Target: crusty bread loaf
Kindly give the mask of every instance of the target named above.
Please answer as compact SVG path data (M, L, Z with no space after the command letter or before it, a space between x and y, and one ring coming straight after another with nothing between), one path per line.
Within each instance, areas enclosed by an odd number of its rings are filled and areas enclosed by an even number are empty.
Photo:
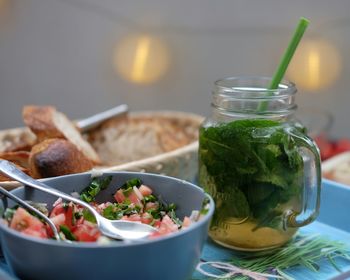
M29 168L29 155L30 153L26 151L17 151L15 152L10 152L0 153L0 159L4 159L12 162L24 168Z
M29 128L15 128L11 129L5 130L0 131L0 152L5 152L26 151L30 151L31 148L33 144L35 144L36 140L36 136L31 132Z
M173 116L169 117L165 114L153 114L149 116L144 114L140 115L130 115L125 118L112 119L106 122L99 128L89 133L88 139L98 153L103 165L116 165L150 157L171 151L184 146L197 140L198 126L194 124L187 119L183 118L176 118Z
M52 139L47 139L33 146L29 157L30 171L31 175L36 178L43 178L83 172L91 169L95 164L80 151L78 150L76 146L69 141L64 139L54 138Z
M76 146L76 148L84 154L86 158L95 163L99 163L100 161L99 157L91 145L85 140L84 140L79 131L71 121L62 113L57 111L54 107L50 106L24 106L23 111L23 119L26 124L33 132L37 137L39 142L47 139L56 138L61 138L65 139L69 141Z

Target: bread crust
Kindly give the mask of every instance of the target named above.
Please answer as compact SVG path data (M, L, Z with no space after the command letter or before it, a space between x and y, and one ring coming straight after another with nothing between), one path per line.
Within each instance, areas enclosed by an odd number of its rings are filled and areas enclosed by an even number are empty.
M98 155L91 145L83 138L79 131L73 123L63 113L59 112L52 106L37 106L29 105L24 107L22 112L23 116L23 119L25 123L37 137L39 142L43 141L47 139L58 138L66 139L76 146L77 149L85 155L85 157L89 159L96 164L100 164L100 159Z
M8 152L0 153L0 158L6 160L10 161L24 168L29 168L29 157L30 153L26 151L17 151L15 152Z
M56 109L52 106L37 106L29 105L23 107L22 115L25 124L30 128L32 132L36 135L39 142L46 139L51 138L65 138L62 132L58 130L53 121L53 116L56 112Z
M52 139L47 139L34 146L33 147L29 157L30 172L33 177L38 178L52 177L57 176L75 173L79 173L93 169L94 163L89 159L69 141L64 139L54 138Z
M142 116L130 116L122 118L112 119L105 122L97 129L90 131L88 135L88 139L99 155L103 164L110 166L122 164L133 161L142 159L169 152L187 145L198 139L197 132L198 128L191 122L186 119L176 119L171 117L158 115L154 116L140 115Z

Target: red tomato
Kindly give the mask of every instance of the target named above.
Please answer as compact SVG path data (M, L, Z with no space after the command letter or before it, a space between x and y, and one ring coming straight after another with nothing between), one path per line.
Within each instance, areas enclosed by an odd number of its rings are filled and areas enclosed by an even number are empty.
M89 242L95 242L100 236L101 235L96 226L96 225L93 224L86 221L85 220L82 224L78 224L74 230L72 232L77 239L78 241Z
M334 147L333 143L328 140L324 137L316 137L315 140L320 150L321 158L323 160L325 160L333 156L334 154Z
M350 150L350 140L345 138L342 138L335 142L335 144L334 153L337 154L348 151Z
M149 213L146 212L142 214L141 218L141 222L145 224L150 224L153 220L153 216Z
M114 196L115 200L119 203L122 203L125 199L125 195L124 197L123 191L124 190L121 189L117 190L117 191Z
M145 210L147 210L145 211L153 209L156 210L159 208L159 203L157 202L147 202L145 206Z
M52 221L59 221L60 223L56 224L59 226L64 224L65 225L71 230L75 227L74 214L74 205L73 203L69 203L67 207L66 205L65 208L63 203L60 203L55 206L50 214L50 217L51 219L55 217L63 214L65 218L62 224L62 217L58 218L60 219L55 219Z
M14 214L13 218L12 218L10 226L11 228L24 233L30 235L43 238L47 238L47 234L45 225L37 218L33 216L28 212L22 208L20 207L19 207Z
M192 222L189 217L185 216L183 222L182 227L185 228L189 227L190 226Z
M132 204L133 203L135 205L143 206L142 205L141 201L134 191L132 191L128 197L128 198Z
M65 212L65 210L63 206L63 203L61 202L56 205L55 206L52 210L49 216L51 218Z
M145 185L141 185L139 188L139 190L143 196L147 196L152 194L152 189L149 187Z
M136 222L140 222L141 220L141 216L138 214L133 214L129 216L126 216L126 215L122 217L122 220L132 221Z
M158 229L158 232L153 233L151 236L152 237L163 236L169 234L173 232L177 232L178 231L178 227L177 226L171 219L168 215L165 215L162 220Z
M141 200L140 199L136 194L134 190L131 190L129 194L127 195L125 195L124 191L121 189L119 189L115 194L114 196L115 200L119 203L121 203L125 201L125 199L129 199L131 203L133 203L136 205L142 206Z

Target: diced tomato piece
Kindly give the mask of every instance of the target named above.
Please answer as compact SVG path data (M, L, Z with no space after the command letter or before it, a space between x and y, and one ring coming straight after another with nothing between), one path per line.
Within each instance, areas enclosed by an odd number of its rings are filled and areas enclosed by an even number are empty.
M64 213L62 213L60 214L55 216L49 219L51 219L51 220L55 225L59 230L59 226L64 225L66 220L66 217Z
M152 194L152 189L149 187L145 185L141 185L139 188L139 190L143 196L147 196Z
M177 232L178 231L178 227L171 219L168 215L165 215L162 220L160 225L158 229L158 232L152 233L151 237L163 236L169 234L173 232Z
M78 224L74 230L72 232L77 239L78 241L89 242L95 242L101 235L97 228L97 226L90 223L86 221L85 220L82 224Z
M133 214L129 216L126 216L126 215L122 217L122 220L132 221L137 222L141 222L141 216L138 214Z
M74 211L74 205L71 203L69 203L69 205L66 210L65 215L65 224L71 231L74 226L75 226Z
M183 220L182 227L185 228L189 227L190 226L192 222L189 217L185 216Z
M153 226L157 228L160 227L161 223L162 222L158 219L154 220Z
M124 201L126 198L124 194L122 189L120 189L115 193L114 197L117 202L120 203L124 202Z
M150 224L153 220L153 216L149 213L146 212L142 214L141 218L141 222L145 224Z
M65 208L63 207L63 203L61 202L59 203L57 203L52 210L49 216L51 218L58 215L63 213L65 212Z
M36 230L28 228L24 230L23 229L22 233L32 236L42 238L47 238L48 236L46 231L45 228L39 229L41 230Z
M69 203L68 206L64 206L64 204L62 203L60 203L55 206L50 214L50 218L53 218L62 214L64 214L65 218L64 222L62 224L62 217L61 217L57 220L61 222L57 225L59 226L64 224L65 225L71 230L75 225L74 216L75 209L75 205L73 203Z
M157 202L147 202L145 206L145 210L147 211L148 210L153 210L151 209L156 210L159 208L159 203Z
M50 218L51 220L55 225L58 230L59 230L60 226L65 224L66 217L64 213L62 213L60 214ZM53 237L53 232L50 226L48 225L46 225L46 229L48 234L48 236Z
M139 198L134 191L135 190L133 190L128 197L128 198L132 204L133 203L135 205L143 206L142 205L141 200Z
M29 235L45 238L47 238L47 234L45 225L37 218L33 216L23 208L19 207L14 214L13 218L12 218L10 226L11 228Z

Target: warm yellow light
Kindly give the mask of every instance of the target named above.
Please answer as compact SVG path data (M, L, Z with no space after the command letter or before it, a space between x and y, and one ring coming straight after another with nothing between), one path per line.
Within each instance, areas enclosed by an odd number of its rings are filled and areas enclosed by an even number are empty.
M120 41L115 49L113 62L116 70L123 78L131 82L145 84L154 82L160 79L167 71L169 64L169 54L167 46L158 38L147 35L133 35L125 38Z
M10 7L10 5L9 0L0 0L0 17L3 17L6 16ZM1 18L0 19L1 21Z
M339 76L341 68L341 59L336 47L329 42L323 39L314 39L302 41L288 69L287 74L288 79L296 83L297 87L302 90L311 91L315 92L322 89L329 87L334 83Z

